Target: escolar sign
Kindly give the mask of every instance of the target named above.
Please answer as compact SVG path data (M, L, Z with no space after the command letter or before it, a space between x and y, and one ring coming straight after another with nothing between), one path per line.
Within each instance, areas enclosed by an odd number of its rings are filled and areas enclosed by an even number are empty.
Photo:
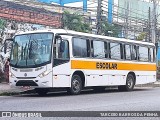
M93 61L77 60L71 60L71 69L83 69L98 70L131 70L136 71L134 70L143 71L156 71L156 64L154 63L138 63L136 62L132 63L134 62L130 63L132 62L129 63L125 62L127 63L121 62L109 62Z
M117 69L117 63L109 63L101 62L97 62L96 64L96 68L99 69Z

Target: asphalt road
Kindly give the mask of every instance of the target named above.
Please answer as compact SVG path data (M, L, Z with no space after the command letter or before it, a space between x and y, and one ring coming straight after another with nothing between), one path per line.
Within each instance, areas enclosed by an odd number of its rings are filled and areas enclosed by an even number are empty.
M39 96L35 94L29 95L8 96L0 96L0 111L160 111L160 88L135 88L135 90L131 92L118 92L118 90L107 90L103 92L98 92L98 93L91 91L85 91L80 94L75 96L69 95L64 92L56 93L50 93L46 96L45 97ZM112 120L114 118L108 118ZM160 118L155 118L159 120L160 120ZM140 120L144 118L139 118ZM90 118L86 118L84 119L88 119ZM121 119L123 118L119 118L117 119ZM135 120L138 118L134 118ZM62 119L64 118L59 118ZM103 118L98 118L101 119Z

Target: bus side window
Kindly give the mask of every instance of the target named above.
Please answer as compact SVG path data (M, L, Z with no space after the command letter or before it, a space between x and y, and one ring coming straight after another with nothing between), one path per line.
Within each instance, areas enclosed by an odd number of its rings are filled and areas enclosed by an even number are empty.
M63 59L69 59L69 44L67 40L63 40L63 41L58 42L58 58Z
M124 47L124 58L127 60L131 60L131 45L125 44ZM134 57L134 59L135 59L135 58Z
M121 50L120 43L112 42L110 42L110 53L111 57L110 55L111 59L121 59Z
M73 38L73 45L72 43L73 49L73 56L82 58L89 57L90 57L89 48L88 49L89 45L86 45L90 42L87 42L88 40L81 38Z
M93 43L93 57L96 58L105 58L106 55L105 50L105 43L102 41L94 40Z
M69 42L67 40L59 39L60 38L56 39L56 43L54 47L54 54L53 52L54 55L53 66L55 66L63 64L69 61Z
M154 62L154 48L149 48L149 60L150 62Z
M132 47L132 52L131 59L133 60L137 60L137 54L138 46L134 45Z
M139 52L138 50L139 54L139 60L144 62L148 62L149 60L148 56L149 58L148 51L148 47L144 46L139 46Z

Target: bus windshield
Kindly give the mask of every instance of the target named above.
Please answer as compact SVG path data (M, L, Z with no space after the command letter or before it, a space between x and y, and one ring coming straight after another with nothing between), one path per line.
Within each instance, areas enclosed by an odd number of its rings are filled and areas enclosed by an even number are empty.
M11 53L10 62L11 66L18 67L24 67L22 68L29 67L36 67L47 64L48 63L51 61L51 49L53 37L53 33L33 33L31 34L17 35L14 40L12 49Z

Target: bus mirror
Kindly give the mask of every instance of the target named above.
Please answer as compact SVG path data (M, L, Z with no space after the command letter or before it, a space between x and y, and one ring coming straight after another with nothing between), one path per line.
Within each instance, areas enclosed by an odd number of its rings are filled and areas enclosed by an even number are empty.
M57 40L62 40L62 37L58 35L55 36L57 42Z
M65 42L63 41L61 41L60 46L60 51L61 53L64 52L65 46Z

